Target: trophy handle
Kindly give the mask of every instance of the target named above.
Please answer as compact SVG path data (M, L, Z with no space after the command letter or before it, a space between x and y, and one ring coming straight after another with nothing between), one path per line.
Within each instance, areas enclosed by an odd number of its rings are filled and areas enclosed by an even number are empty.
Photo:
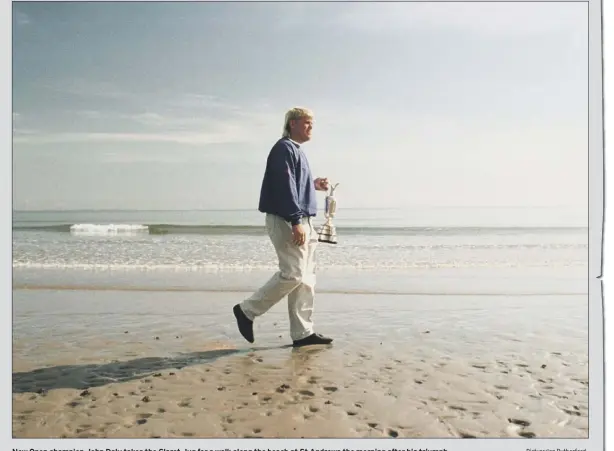
M340 183L337 183L333 185L330 188L330 196L333 196L335 190L339 184Z

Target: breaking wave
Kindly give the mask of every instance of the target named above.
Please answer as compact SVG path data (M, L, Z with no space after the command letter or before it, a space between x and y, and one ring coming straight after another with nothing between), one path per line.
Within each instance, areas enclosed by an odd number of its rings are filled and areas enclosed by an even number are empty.
M18 224L13 226L13 230L20 231L62 232L76 234L104 235L139 234L164 235L171 234L226 235L245 235L258 236L267 234L263 225L210 225L150 224ZM345 235L384 235L388 236L403 235L407 236L426 235L468 235L489 233L504 234L519 234L526 233L537 234L578 233L584 231L588 232L588 228L574 227L371 227L337 226L338 232Z

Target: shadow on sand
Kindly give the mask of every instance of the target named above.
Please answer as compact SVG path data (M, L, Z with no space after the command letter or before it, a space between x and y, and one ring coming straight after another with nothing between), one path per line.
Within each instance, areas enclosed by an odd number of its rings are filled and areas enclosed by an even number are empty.
M37 369L26 372L17 372L12 374L12 381L13 393L43 393L48 390L62 388L83 389L97 387L112 383L129 381L152 375L162 371L182 368L214 361L222 357L238 354L246 354L252 352L289 348L293 345L282 345L284 346L260 347L255 347L243 349L222 349L199 352L181 353L176 356L164 358L158 357L148 357L125 361L101 364L63 365Z

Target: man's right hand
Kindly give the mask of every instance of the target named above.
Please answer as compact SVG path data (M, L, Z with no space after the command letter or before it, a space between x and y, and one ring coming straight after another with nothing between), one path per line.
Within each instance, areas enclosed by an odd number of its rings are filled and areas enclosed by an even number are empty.
M294 244L298 246L302 246L305 242L306 238L306 234L301 224L297 224L292 226L293 242Z

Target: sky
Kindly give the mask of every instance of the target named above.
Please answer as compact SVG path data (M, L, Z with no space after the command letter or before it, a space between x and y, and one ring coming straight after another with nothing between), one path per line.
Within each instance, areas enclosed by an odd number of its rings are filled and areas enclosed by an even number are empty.
M267 154L281 134L285 110L298 105L315 111L313 140L303 146L315 175L338 181L338 208L441 206L466 207L504 206L568 208L580 213L588 212L588 3L295 3L13 2L13 208L19 210L81 209L256 209Z

